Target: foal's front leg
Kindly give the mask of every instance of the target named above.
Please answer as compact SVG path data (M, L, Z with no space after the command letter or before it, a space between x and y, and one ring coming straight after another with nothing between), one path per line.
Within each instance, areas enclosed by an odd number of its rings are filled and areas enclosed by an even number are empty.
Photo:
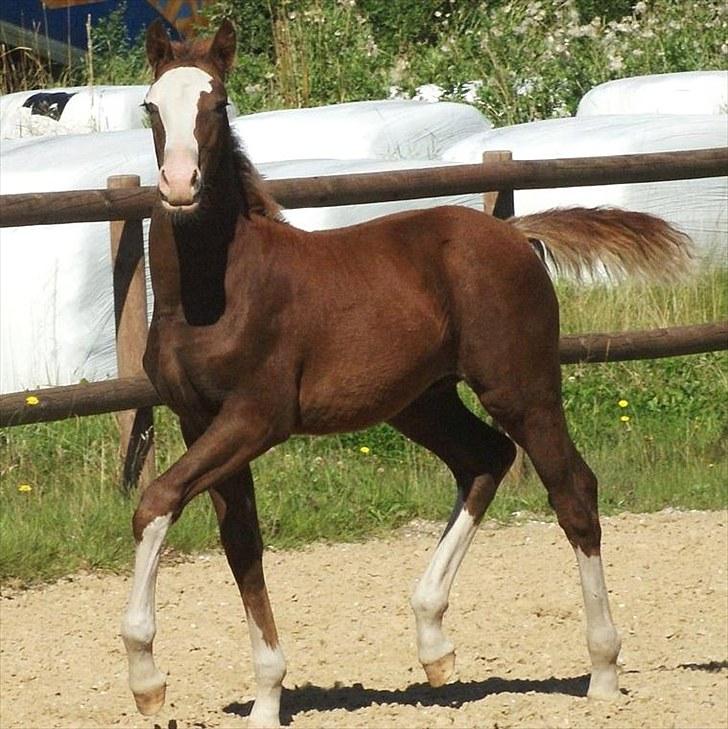
M196 495L242 472L252 459L285 438L284 429L274 427L276 422L265 408L249 402L228 403L208 428L173 466L149 485L142 497L133 517L133 527L136 544L135 568L128 606L121 625L121 634L127 651L129 671L129 684L140 712L146 715L157 713L164 705L166 680L154 663L152 646L156 630L155 617L155 589L159 558L168 526L179 517L185 505Z
M278 636L265 583L262 564L263 545L259 528L252 475L247 467L238 479L232 479L210 491L218 519L222 544L242 598L248 623L256 682L256 697L248 722L249 728L279 727L280 700L282 689L282 682L286 672L286 661L278 640Z

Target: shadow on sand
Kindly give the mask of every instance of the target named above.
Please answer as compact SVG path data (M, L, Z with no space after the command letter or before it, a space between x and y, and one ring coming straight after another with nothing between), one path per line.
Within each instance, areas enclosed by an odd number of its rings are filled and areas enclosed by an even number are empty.
M689 663L679 664L677 668L691 670L703 671L711 673L718 673L727 668L728 668L728 661L724 660L720 661L713 661L701 663Z
M589 674L565 679L554 677L543 680L490 678L484 681L455 682L434 690L426 683L412 684L405 689L385 690L366 688L358 682L350 686L337 686L325 688L309 684L283 691L281 706L281 719L283 724L288 724L295 715L308 711L331 711L339 709L353 711L377 704L388 704L434 706L458 708L466 703L480 700L489 695L504 693L524 694L531 692L547 694L560 694L582 697L586 695L589 679ZM245 717L250 713L253 701L234 702L224 707L223 712Z

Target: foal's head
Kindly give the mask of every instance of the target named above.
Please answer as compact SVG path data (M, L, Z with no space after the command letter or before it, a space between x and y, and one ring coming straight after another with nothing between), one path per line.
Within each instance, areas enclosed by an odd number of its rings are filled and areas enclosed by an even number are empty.
M228 101L223 81L234 60L236 42L234 27L226 20L211 40L182 43L171 42L161 21L155 21L146 32L146 52L154 74L154 81L146 96L144 104L150 117L159 169L158 185L162 204L167 210L179 214L193 213L198 208L204 183L213 175L225 150L224 142L230 138L227 111Z

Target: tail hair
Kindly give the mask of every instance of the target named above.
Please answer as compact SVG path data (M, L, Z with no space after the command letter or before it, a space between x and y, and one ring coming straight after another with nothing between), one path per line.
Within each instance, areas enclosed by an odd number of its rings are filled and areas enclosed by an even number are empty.
M673 280L686 274L693 266L693 243L688 236L661 218L649 214L610 207L585 208L581 207L551 209L537 213L509 218L509 222L527 237L542 242L545 261L555 272L580 281L599 278L620 279L630 275L652 279Z

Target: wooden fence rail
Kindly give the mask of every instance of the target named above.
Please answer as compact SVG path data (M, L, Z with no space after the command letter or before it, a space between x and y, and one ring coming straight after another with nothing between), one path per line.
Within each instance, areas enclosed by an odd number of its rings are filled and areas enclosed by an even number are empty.
M0 227L110 221L116 318L119 379L52 388L0 396L0 427L51 421L72 417L124 411L119 420L122 433L123 485L129 489L138 479L141 487L153 477L153 458L144 459L150 453L153 434L151 408L161 403L150 382L140 372L140 354L146 334L146 306L143 296L143 245L140 220L149 216L157 194L155 188L141 186L127 178L110 178L108 189L9 195L0 197ZM513 214L513 190L633 183L702 178L728 175L728 147L688 151L603 157L542 160L512 160L508 152L487 152L483 164L458 165L401 171L274 180L267 182L271 193L285 209L356 204L485 192L485 211L502 218ZM562 363L617 361L664 357L728 349L728 322L643 331L562 336L560 348Z
M75 416L82 416L149 407L161 404L159 397L146 376L127 378L36 390L31 393L14 393L0 397L0 427L59 420ZM626 332L562 336L560 340L561 364L608 362L658 358L728 349L728 320L718 323Z
M501 160L487 163L384 172L325 176L267 181L271 193L284 208L294 208L355 204L485 192L491 190L534 189L690 179L728 175L728 147L701 150L601 157L540 160ZM1 196L0 227L99 221L140 219L149 216L156 194L155 187L88 190L48 193L28 193Z

